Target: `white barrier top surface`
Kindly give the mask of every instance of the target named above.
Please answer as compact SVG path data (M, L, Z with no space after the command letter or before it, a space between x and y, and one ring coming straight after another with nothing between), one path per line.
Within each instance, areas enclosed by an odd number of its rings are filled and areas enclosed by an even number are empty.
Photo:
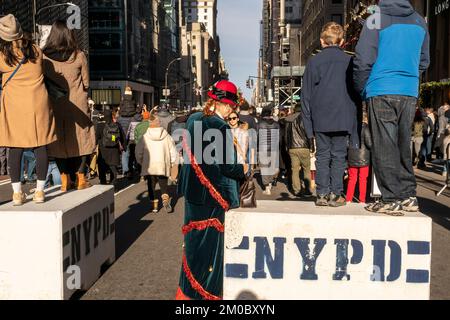
M42 204L35 204L32 200L32 195L28 197L26 203L22 206L13 206L12 202L0 206L0 215L12 212L19 214L21 213L38 212L51 212L60 211L64 212L68 211L92 198L93 198L113 189L113 187L111 186L96 185L92 187L84 190L79 190L71 191L65 194L60 191L60 187L54 187L46 192L46 202Z
M314 202L300 201L257 201L257 208L251 209L243 208L230 210L231 213L242 213L258 215L259 214L311 214L340 216L364 216L379 217L381 218L386 217L390 219L395 218L403 218L401 217L394 217L387 215L377 213L373 213L366 210L363 205L354 203L341 207L336 208L326 207L317 207ZM415 213L405 213L405 217L412 218L425 218L426 216L419 212Z

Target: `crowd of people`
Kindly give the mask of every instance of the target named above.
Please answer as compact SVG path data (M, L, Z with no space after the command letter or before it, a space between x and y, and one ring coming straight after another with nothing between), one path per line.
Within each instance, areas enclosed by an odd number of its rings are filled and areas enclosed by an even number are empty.
M26 179L36 183L34 198L35 203L45 203L44 188L50 184L61 185L61 191L82 190L91 187L86 175L98 175L101 184L117 185L119 175L129 179L141 178L147 182L149 201L155 214L163 207L167 213L173 212L171 185L178 185L178 195L185 198L185 219L182 269L177 299L219 299L222 291L224 213L242 205L240 187L257 173L264 196L270 196L276 183L285 182L295 197L309 199L315 196L316 206L342 207L354 201L367 205L368 199L368 183L372 171L381 192L381 199L364 207L369 211L396 216L419 210L413 165L423 170L432 160L433 150L444 165L444 174L450 172L450 105L446 102L437 112L430 106L419 108L418 103L420 73L429 66L429 42L425 20L416 13L407 0L380 1L384 37L378 37L378 30L365 25L353 58L342 49L345 37L344 28L333 21L323 27L320 38L322 50L308 61L303 79L301 103L294 108L279 109L267 105L259 114L239 94L236 85L226 79L215 83L208 93L209 99L200 110L171 110L165 106L151 108L135 102L132 87L125 88L122 101L118 107L101 106L101 110L93 109L88 100L89 76L86 56L79 48L73 32L60 20L54 24L46 44L42 49L34 44L12 14L0 19L0 71L3 75L0 116L0 171L11 176L14 205L19 206L26 202L21 183Z

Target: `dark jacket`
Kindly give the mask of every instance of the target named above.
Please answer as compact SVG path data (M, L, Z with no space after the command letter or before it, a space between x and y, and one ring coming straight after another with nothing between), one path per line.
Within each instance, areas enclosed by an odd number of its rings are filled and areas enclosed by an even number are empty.
M367 125L363 124L361 130L359 139L360 143L355 145L351 145L348 151L348 163L349 167L355 167L357 168L369 166L371 162L371 156L370 149L372 145L370 131Z
M224 137L222 148L228 152L223 152L219 159L219 153L215 153L214 164L206 164L206 159L195 159L200 163L200 167L205 175L216 189L229 204L231 208L236 208L240 206L239 193L239 185L238 181L244 178L244 173L243 166L237 163L237 155L234 147L228 148L229 146L233 146L233 137L229 126L224 120L217 116L206 117L201 113L195 113L189 117L186 128L190 135L189 145L195 156L196 142L201 141L202 143L200 150L211 149L210 145L215 143L210 141L203 141L194 135L194 123L201 123L202 135L209 129L216 129L221 131L222 137ZM189 162L185 155L184 164L181 169L178 190L179 194L185 197L185 200L191 203L208 207L220 207L217 201L211 195L207 189L203 186Z
M284 136L287 149L294 149L303 148L310 149L310 141L307 136L306 130L304 126L302 113L297 112L285 118L286 125L285 132Z
M175 120L171 121L168 126L168 131L170 135L174 138L175 142L175 143L179 143L181 140L181 133L183 129L186 129L186 124L189 117L186 115L180 115L175 118ZM175 135L173 134L176 133Z
M264 150L270 153L275 151L278 152L280 143L280 127L279 123L272 118L261 118L258 124L258 146ZM278 148L275 150L273 150L272 146Z
M315 132L345 132L352 133L353 128L356 120L356 105L359 98L353 89L352 80L352 58L337 46L323 48L323 51L308 60L303 80L302 97L302 110L304 117L304 124L308 138L312 138Z
M387 95L397 95L419 97L419 85L420 71L425 71L430 64L428 28L424 18L418 14L408 0L379 0L380 11L369 18L363 28L356 50L356 56L354 60L354 78L355 88L366 98ZM374 21L379 24L378 29L373 25Z
M253 129L256 130L257 128L257 122L255 117L249 114L243 114L242 110L240 114L239 113L239 118L241 122L244 122L248 124L249 125L249 129Z
M119 146L112 148L104 147L102 142L103 132L107 122L100 122L97 127L96 134L96 139L99 147L100 155L104 160L107 165L112 166L116 166L120 165L121 161L121 151ZM119 140L121 145L123 146L125 142L125 134L121 125L118 123L120 130L120 135ZM111 123L109 119L108 123Z
M137 110L136 103L133 99L132 95L124 95L123 99L120 105L120 117L125 117L125 118L129 117L133 117L136 113Z
M164 108L159 111L158 111L157 115L160 121L161 127L163 127L167 132L168 131L169 123L173 121L176 118L165 108Z

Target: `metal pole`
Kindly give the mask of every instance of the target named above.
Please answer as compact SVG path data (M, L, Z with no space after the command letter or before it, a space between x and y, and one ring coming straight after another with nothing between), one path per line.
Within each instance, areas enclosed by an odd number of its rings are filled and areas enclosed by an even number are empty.
M182 58L177 58L173 60L169 63L169 64L166 70L165 79L165 99L167 104L168 95L167 93L168 87L168 74L171 66L174 62L182 60L180 59Z
M37 43L36 30L36 19L37 9L36 0L33 0L33 36L35 43Z

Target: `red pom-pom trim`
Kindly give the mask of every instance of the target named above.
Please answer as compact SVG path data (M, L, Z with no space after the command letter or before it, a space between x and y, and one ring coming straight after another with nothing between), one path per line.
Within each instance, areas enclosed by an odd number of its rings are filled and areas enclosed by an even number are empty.
M225 212L228 211L230 207L229 204L216 189L212 184L210 180L206 177L191 151L187 143L186 133L183 138L182 144L184 149L190 160L191 166L193 167L194 171L200 182L209 192L211 196L215 199L224 210Z
M183 226L182 231L184 236L193 230L197 230L199 231L204 230L210 227L214 227L217 231L223 233L224 231L224 225L217 219L215 218L213 219L191 222L187 225Z
M185 274L193 289L197 292L206 300L222 300L222 298L216 296L206 291L197 281L193 275L188 265L187 260L187 259L184 253L183 254L183 269Z

